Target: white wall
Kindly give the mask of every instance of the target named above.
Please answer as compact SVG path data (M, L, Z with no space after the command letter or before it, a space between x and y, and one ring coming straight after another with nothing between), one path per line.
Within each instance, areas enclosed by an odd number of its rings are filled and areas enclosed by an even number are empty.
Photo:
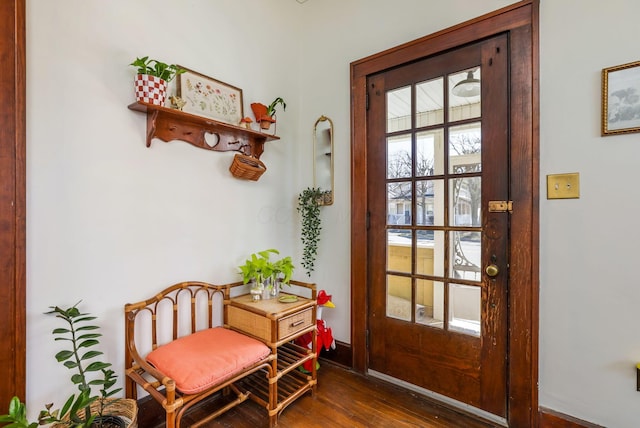
M96 314L103 328L102 348L118 373L123 373L123 304L144 299L168 285L188 279L222 283L240 280L237 268L251 252L277 247L283 254L298 255L296 197L301 188L295 167L301 142L297 139L300 91L295 63L300 6L294 1L274 5L260 0L175 1L161 0L84 0L28 1L27 6L27 204L28 210L27 397L32 413L54 399L61 406L60 391L72 392L70 373L52 357L61 345L53 342L50 332L56 320L43 314L50 305L72 305L82 299L81 309ZM279 95L288 102L287 112L278 112L278 141L268 143L262 159L269 169L258 182L237 180L228 171L234 153L205 151L182 142L165 143L155 139L150 149L145 146L146 116L126 108L134 101L133 84L135 69L127 65L137 57L147 55L171 63L175 62L243 89L245 115L252 116L249 104L257 100L268 104Z
M640 392L636 391L635 365L640 359L640 343L637 327L640 323L638 275L634 268L638 263L640 231L634 224L634 214L640 207L637 182L640 134L600 137L601 100L601 69L639 60L637 18L640 14L640 2L629 0L598 1L566 0L557 1L543 0L541 7L540 83L541 87L541 174L540 327L540 404L609 427L637 427L640 423ZM546 200L546 173L580 172L581 197L577 200Z
M299 262L301 252L295 197L304 188L311 185L311 127L321 113L331 117L335 124L336 203L323 209L323 232L314 280L331 294L337 307L323 312L338 341L350 342L349 244L350 198L349 63L509 4L509 0L468 1L310 0L301 5L292 0L233 0L172 2L167 0L61 0L54 2L27 0L28 300L27 397L32 409L52 400L68 373L54 361L50 318L41 315L52 304L72 304L83 298L82 307L102 319L106 356L122 372L122 304L142 298L170 283L191 278L224 283L236 279L235 268L249 252L275 246ZM540 81L541 107L540 405L611 427L634 427L640 419L634 367L640 353L635 327L639 320L640 288L633 270L639 231L631 222L638 207L635 175L640 149L638 134L600 138L600 69L637 60L637 21L640 3L630 0L541 0ZM144 117L125 108L133 99L131 84L134 70L126 64L142 54L179 63L244 89L245 113L250 116L249 102L284 97L289 107L278 119L279 142L268 143L263 158L269 169L257 183L234 180L227 170L233 154L202 151L186 144L155 141L150 149L144 146ZM546 201L545 174L581 172L581 199ZM300 266L298 279L306 278Z

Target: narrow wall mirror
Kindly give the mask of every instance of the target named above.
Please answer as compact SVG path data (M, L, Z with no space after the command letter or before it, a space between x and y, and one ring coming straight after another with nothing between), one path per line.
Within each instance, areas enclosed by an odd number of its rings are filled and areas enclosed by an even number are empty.
M333 130L333 124L332 120L322 114L316 121L313 128L314 139L313 148L313 161L314 187L319 188L324 192L322 201L318 201L323 205L332 205L334 198L334 153Z

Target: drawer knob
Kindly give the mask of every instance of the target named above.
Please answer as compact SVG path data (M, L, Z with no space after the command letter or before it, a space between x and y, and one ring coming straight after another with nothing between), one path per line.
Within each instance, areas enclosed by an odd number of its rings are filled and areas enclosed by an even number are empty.
M304 320L301 320L291 323L291 327L295 327L300 325L304 323Z

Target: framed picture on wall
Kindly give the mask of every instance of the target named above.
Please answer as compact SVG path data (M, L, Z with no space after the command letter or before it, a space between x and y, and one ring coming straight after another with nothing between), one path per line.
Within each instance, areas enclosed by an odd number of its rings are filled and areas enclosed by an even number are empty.
M184 112L211 118L215 120L233 125L239 125L241 120L244 116L243 109L243 98L241 89L194 71L182 66L179 66L187 71L177 76L177 95L186 102L183 108Z
M602 69L602 136L636 132L640 132L640 61Z

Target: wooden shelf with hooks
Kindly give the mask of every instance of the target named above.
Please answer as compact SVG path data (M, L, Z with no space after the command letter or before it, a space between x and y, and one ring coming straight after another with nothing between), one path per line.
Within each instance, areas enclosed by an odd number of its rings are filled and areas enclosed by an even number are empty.
M135 111L146 113L147 121L146 146L150 147L153 138L157 138L165 142L176 140L181 140L203 149L215 151L236 151L259 159L264 150L264 145L267 141L280 140L277 136L268 134L221 122L205 117L195 115L174 109L141 102L136 102L129 105L128 108ZM206 133L214 135L208 141L205 137Z

